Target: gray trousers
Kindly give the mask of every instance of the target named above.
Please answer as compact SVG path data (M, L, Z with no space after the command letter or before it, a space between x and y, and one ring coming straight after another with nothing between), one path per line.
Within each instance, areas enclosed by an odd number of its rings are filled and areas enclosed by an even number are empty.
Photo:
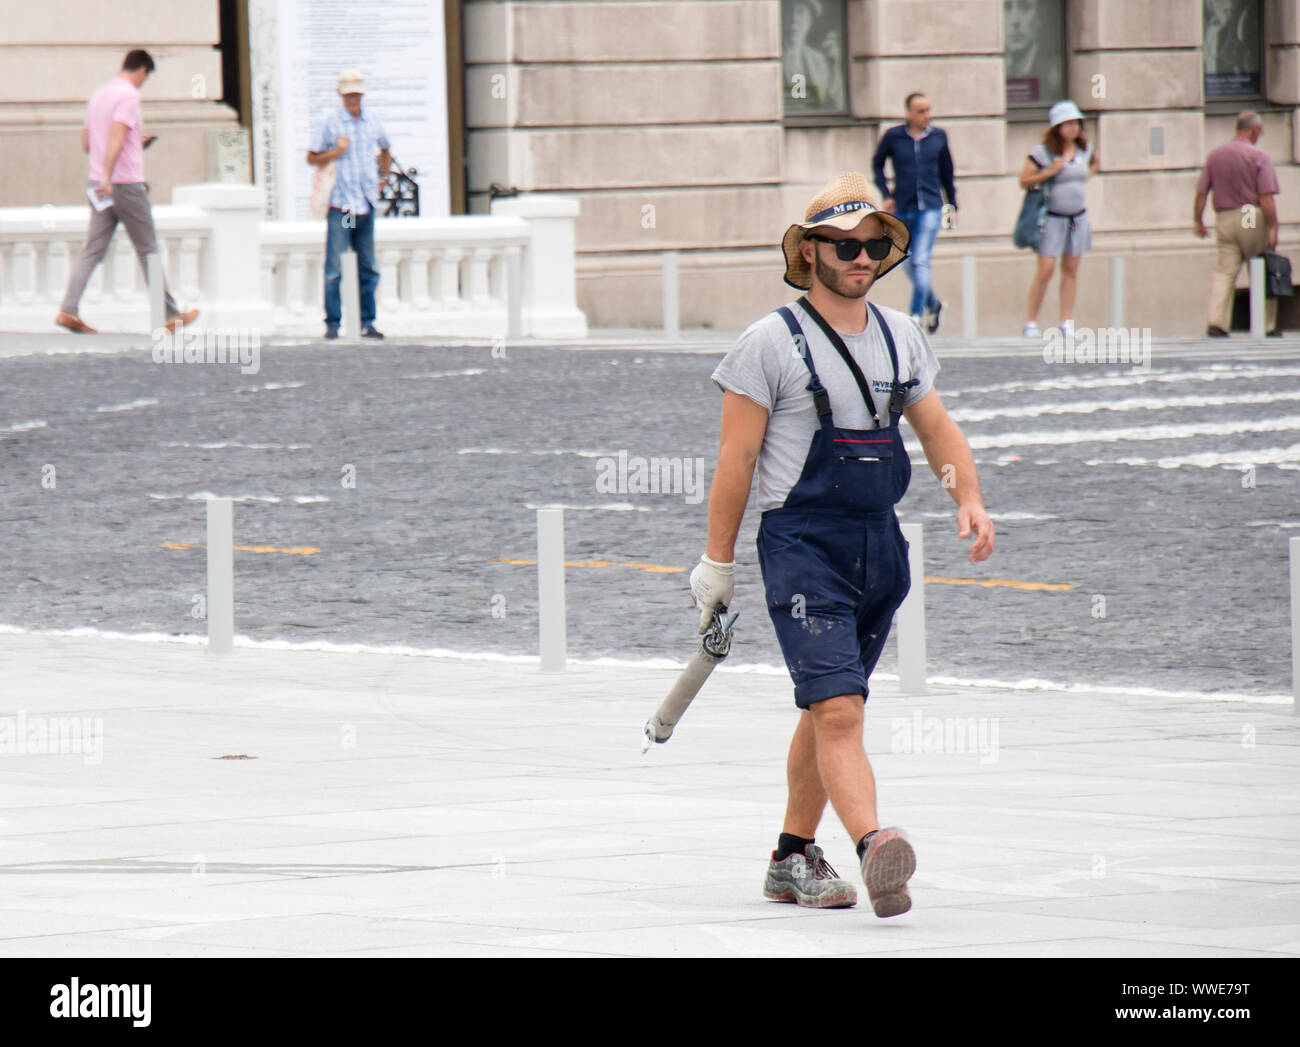
M113 205L99 212L92 207L87 241L77 266L71 275L61 310L76 316L80 299L87 283L96 266L102 261L118 223L122 224L134 247L147 282L148 276L146 255L157 252L158 248L146 183L114 183L113 188ZM179 311L169 291L164 287L165 312L168 318L175 317Z

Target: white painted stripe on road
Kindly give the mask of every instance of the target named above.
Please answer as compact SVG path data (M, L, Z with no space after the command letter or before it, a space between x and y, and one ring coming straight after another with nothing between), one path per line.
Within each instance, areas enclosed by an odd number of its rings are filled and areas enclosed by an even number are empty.
M976 423L990 420L1038 417L1044 415L1083 414L1106 411L1140 411L1262 404L1289 401L1300 401L1300 389L1286 391L1161 398L1153 397L1137 397L1115 400L1039 403L1012 407L990 408L958 408L948 411L953 420L962 423Z
M1084 464L1091 466L1107 465L1144 466L1154 465L1166 469L1173 469L1185 466L1207 468L1222 466L1244 468L1250 466L1277 465L1300 465L1300 444L1294 444L1289 447L1239 450L1222 452L1210 451L1178 456L1168 456L1153 458L1135 456L1113 459L1088 459Z
M969 436L968 441L973 450L1013 447L1059 445L1101 442L1142 442L1184 439L1200 436L1226 436L1251 433L1282 432L1300 430L1300 416L1254 420L1224 419L1206 419L1199 422L1123 428L1000 433Z
M1118 388L1153 383L1207 382L1277 377L1300 377L1300 366L1289 366L1254 368L1218 365L1210 367L1181 370L1113 373L1097 376L1076 375L1035 381L1022 380L941 392L943 398L1006 392L1074 391L1079 389Z

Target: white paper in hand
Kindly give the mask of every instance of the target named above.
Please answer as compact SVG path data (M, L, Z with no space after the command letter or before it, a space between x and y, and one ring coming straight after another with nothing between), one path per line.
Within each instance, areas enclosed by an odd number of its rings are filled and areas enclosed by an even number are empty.
M96 193L96 186L91 186L86 189L86 194L92 205L96 211L102 211L113 205L114 201L112 196L101 198Z

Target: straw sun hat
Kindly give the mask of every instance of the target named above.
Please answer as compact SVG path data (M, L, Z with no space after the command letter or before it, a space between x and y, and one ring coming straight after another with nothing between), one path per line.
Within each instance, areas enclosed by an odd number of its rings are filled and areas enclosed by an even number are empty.
M873 281L878 280L906 258L910 235L906 225L895 216L879 209L878 195L861 173L840 173L816 195L807 206L804 222L791 225L784 234L782 247L786 261L785 283L804 291L811 287L811 267L804 259L798 247L806 232L817 227L832 227L849 233L868 215L876 215L885 226L885 233L893 240L894 246L881 264Z

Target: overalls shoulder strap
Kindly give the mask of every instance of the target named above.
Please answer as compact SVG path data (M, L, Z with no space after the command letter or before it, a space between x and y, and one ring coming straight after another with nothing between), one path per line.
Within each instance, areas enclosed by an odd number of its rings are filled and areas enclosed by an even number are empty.
M812 305L806 295L799 300L799 304L816 322L850 371L871 414L874 424L879 428L880 420L867 381L856 361L838 334Z
M826 424L830 423L832 414L828 394L821 382L814 364L810 345L791 309L785 305L776 310L785 323L793 339L795 351L803 360L811 375L811 382L807 388L813 394L814 402L819 418Z
M899 381L900 372L897 351L890 327L874 303L868 303L871 312L881 329L891 361L893 372L893 378L889 408L891 413L891 424L897 424L897 416L901 414L904 406L907 390L919 384L919 379L913 378L904 383Z

